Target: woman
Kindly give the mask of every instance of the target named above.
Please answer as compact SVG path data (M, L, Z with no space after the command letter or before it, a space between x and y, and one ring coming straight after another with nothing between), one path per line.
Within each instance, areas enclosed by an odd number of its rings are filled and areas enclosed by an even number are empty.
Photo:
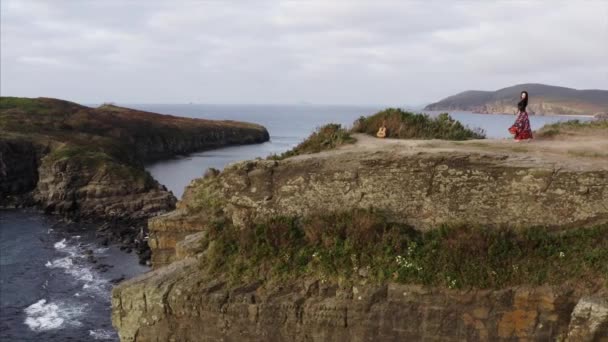
M515 141L518 142L523 140L532 139L533 137L528 115L526 111L526 107L528 103L528 95L527 91L522 91L520 97L521 98L518 104L518 115L514 125L509 128L509 132L515 135L514 136Z

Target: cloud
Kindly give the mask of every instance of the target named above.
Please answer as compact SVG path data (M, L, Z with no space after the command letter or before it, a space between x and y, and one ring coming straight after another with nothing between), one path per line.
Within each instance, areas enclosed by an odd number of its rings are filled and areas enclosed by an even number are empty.
M581 88L608 88L608 1L569 2L555 1L359 1L165 1L127 2L113 0L100 2L55 1L3 0L1 4L1 95L61 97L81 102L179 102L202 101L221 103L285 103L307 101L319 103L414 104L429 102L465 89L495 89L522 82L539 82Z

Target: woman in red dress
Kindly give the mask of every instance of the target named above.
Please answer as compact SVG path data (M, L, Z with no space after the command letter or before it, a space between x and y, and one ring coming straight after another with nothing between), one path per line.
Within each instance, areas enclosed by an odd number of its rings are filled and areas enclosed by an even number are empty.
M515 141L518 142L523 140L532 139L533 137L528 115L526 111L526 107L528 103L528 95L527 91L522 91L520 96L521 98L518 104L518 115L516 120L514 124L509 128L509 132L515 135L514 136Z

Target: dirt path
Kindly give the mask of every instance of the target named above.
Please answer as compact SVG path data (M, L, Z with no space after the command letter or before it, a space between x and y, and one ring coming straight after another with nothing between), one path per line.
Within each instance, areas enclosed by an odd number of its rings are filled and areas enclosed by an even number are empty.
M510 162L516 161L526 164L552 165L556 168L563 168L579 170L608 170L608 135L604 131L594 134L571 136L566 138L562 137L555 139L535 139L529 142L515 142L511 139L493 139L458 141L432 140L414 140L380 139L364 134L355 134L358 143L341 147L338 151L332 153L340 153L358 151L372 153L380 151L387 151L400 154L409 154L421 152L448 152L461 153L466 152L499 155L507 155Z

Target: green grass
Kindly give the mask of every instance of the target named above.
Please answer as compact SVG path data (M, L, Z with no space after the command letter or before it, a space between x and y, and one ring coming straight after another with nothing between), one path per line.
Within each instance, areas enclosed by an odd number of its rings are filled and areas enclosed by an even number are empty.
M485 133L481 130L474 130L462 125L461 123L453 119L446 113L441 114L437 117L433 118L425 114L416 114L398 109L394 108L390 108L368 117L361 117L354 123L353 132L365 133L371 135L375 135L380 127L384 124L387 128L387 137L401 139L433 139L456 140L481 139L485 138Z
M579 132L583 131L587 129L594 130L606 130L608 135L608 120L594 120L588 121L572 120L561 122L546 125L542 127L535 133L539 137L548 138L552 138L557 136L561 134L566 134Z
M306 139L294 148L279 155L273 155L268 158L270 159L279 160L298 155L316 153L337 148L342 145L355 143L356 139L352 137L348 131L338 124L328 124L319 128Z
M380 211L357 210L352 212L333 213L303 218L279 216L244 229L234 227L224 221L217 221L202 244L207 251L204 255L203 263L213 275L227 274L234 283L253 280L282 281L310 276L339 281L354 281L361 278L360 271L365 270L365 278L375 282L389 281L456 288L501 288L506 286L576 283L582 286L608 285L608 225L558 232L543 228L533 228L516 231L504 228L443 227L424 233L415 230L408 226L387 221Z

